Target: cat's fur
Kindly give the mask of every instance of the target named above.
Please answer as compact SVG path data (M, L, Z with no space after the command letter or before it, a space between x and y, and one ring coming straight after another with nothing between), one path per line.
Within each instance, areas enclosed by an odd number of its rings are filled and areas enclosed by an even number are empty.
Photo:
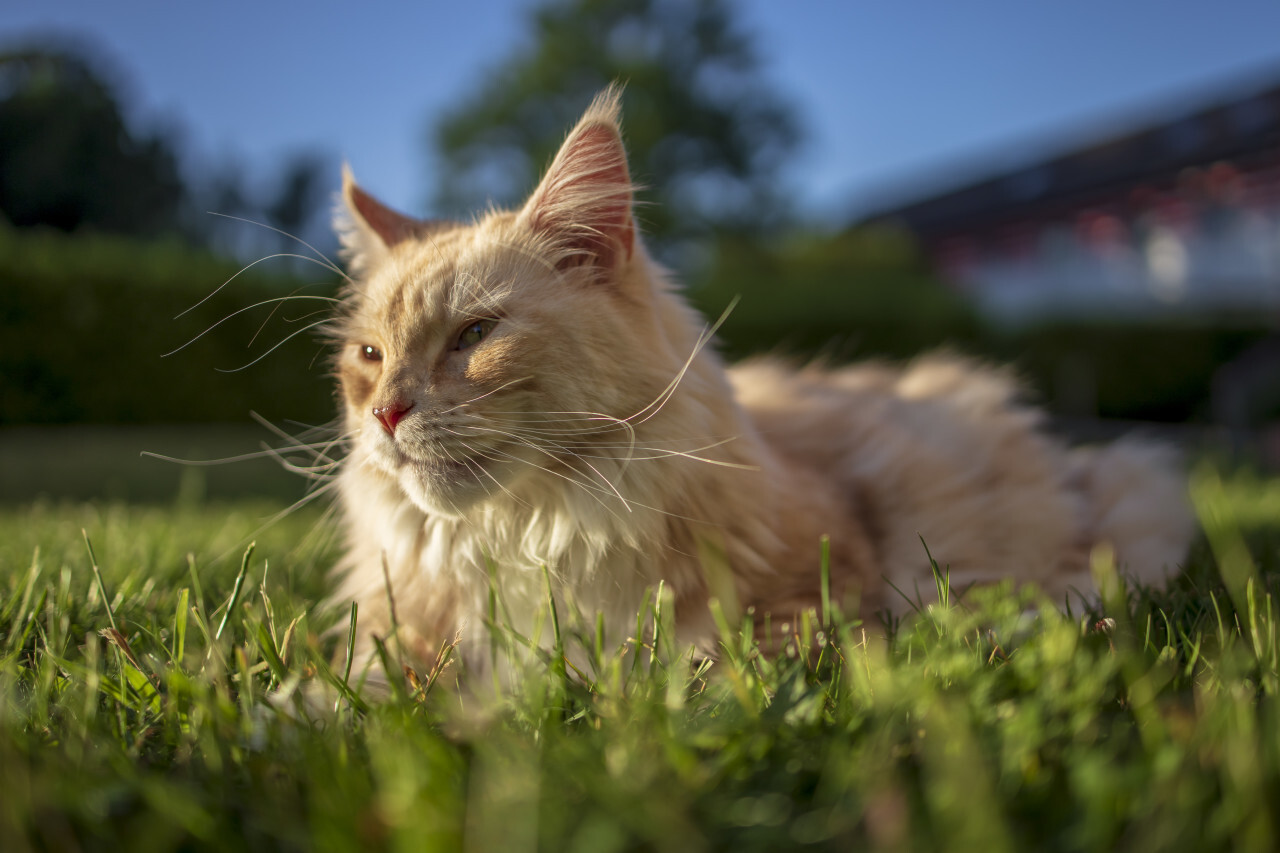
M406 645L425 661L460 632L461 657L472 668L487 665L490 578L516 631L531 632L546 602L545 565L559 603L603 616L618 640L632 630L645 593L661 581L673 595L678 636L710 653L715 646L709 596L784 621L819 602L820 537L828 534L834 598L859 601L863 610L906 605L887 584L906 590L933 588L924 542L957 586L1009 577L1037 583L1060 600L1068 590L1090 590L1089 553L1097 543L1110 543L1120 564L1143 581L1158 581L1182 559L1192 527L1183 483L1166 451L1132 440L1093 450L1069 450L1038 430L1039 413L1016 402L1017 385L1004 373L949 356L926 357L902 369L879 365L797 371L765 359L727 370L707 340L707 328L645 251L632 218L632 190L618 124L618 95L610 89L591 104L526 204L517 211L489 211L470 224L419 222L383 207L346 176L339 226L355 282L346 295L337 365L351 450L339 477L347 544L341 597L358 601L361 647L391 632L391 600Z

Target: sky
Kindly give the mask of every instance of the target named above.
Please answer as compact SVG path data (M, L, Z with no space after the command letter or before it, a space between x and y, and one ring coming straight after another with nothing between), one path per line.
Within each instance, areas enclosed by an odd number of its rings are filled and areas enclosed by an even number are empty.
M806 140L785 173L800 210L814 219L836 220L957 183L1199 105L1254 81L1280 81L1280 2L1273 0L880 0L730 0L760 54L764 80L797 109ZM313 149L350 162L361 184L389 203L415 215L428 215L434 165L427 142L431 122L475 90L482 75L527 42L529 11L541 0L364 0L360 2L240 0L206 3L121 0L7 0L0 4L0 50L46 34L87 38L102 48L138 119L176 128L194 155L191 168L229 158L264 176L289 153Z

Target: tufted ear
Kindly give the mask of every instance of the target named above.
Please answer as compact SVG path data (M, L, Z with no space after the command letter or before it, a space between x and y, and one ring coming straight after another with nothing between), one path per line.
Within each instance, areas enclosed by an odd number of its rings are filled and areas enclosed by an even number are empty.
M635 228L631 210L633 190L619 128L620 90L611 86L596 97L580 121L569 134L541 182L524 206L520 214L530 228L549 237L557 248L560 269L589 263L606 270L631 257L635 241Z
M376 267L385 259L389 249L406 239L423 236L431 230L432 224L402 214L383 204L358 186L349 167L344 164L343 173L342 199L335 212L334 227L342 244L342 255L353 273L359 274Z

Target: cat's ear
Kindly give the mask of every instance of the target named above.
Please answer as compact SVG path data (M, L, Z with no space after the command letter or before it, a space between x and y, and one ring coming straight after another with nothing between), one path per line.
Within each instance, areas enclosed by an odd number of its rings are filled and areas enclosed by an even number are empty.
M365 272L379 265L390 249L398 243L429 230L429 224L402 214L383 204L358 186L348 165L343 165L342 199L335 212L334 225L342 246L341 253L353 273Z
M564 268L590 263L603 270L611 269L615 263L629 259L634 249L635 229L632 213L633 190L619 128L620 90L612 86L597 97L564 142L543 179L524 206L521 216L532 230L549 237L557 252L557 267Z

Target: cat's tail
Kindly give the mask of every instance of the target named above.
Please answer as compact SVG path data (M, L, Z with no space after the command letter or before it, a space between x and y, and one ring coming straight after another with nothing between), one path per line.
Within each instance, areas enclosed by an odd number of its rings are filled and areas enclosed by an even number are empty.
M1085 528L1090 545L1108 545L1114 550L1116 565L1128 576L1145 585L1161 585L1180 570L1197 526L1187 491L1187 480L1178 453L1168 446L1129 437L1105 446L1072 450L1071 484L1080 494L1085 515Z

